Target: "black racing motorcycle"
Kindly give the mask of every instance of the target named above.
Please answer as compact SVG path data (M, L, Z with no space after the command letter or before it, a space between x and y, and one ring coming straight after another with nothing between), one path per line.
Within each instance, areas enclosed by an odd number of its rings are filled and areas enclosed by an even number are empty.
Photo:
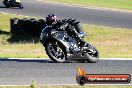
M23 9L24 8L22 4L22 3L12 1L8 0L4 0L3 3L6 7L6 8L15 7L20 7L18 8Z
M99 53L97 49L93 46L91 44L87 43L87 46L83 47L79 46L79 45L74 37L75 36L69 36L67 32L68 31L64 31L55 29L49 30L48 26L46 26L42 31L40 37L40 41L43 45L45 48L45 50L50 59L54 61L59 63L75 61L84 62L95 63L99 61ZM84 32L79 35L81 36L79 37L84 38L85 35Z

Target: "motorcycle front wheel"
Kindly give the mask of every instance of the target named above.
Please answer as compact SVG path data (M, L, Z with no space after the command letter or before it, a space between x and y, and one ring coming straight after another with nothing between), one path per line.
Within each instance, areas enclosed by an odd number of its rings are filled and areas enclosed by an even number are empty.
M56 41L48 41L45 46L45 50L50 59L58 63L62 63L66 62L66 53L64 49L63 50L63 46Z
M23 9L24 8L22 4L20 2L19 7L21 9Z

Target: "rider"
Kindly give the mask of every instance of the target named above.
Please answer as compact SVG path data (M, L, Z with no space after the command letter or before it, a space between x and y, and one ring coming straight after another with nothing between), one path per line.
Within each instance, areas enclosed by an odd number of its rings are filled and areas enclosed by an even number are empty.
M71 19L57 20L57 19L56 15L52 14L50 14L46 16L46 22L49 27L49 28L54 29L62 30L66 30L69 35L73 35L75 37L77 42L82 46L84 46L86 43L81 39L83 38L81 38L84 32L82 32L82 28L79 21L75 20L76 19Z

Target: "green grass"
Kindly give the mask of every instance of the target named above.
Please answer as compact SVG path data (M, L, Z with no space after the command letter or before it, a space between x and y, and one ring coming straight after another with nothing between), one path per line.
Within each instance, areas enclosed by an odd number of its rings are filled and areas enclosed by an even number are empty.
M11 36L9 35L10 29L10 18L15 18L13 17L22 18L26 18L21 16L20 16L5 14L0 14L0 19L1 17L0 22L0 51L1 49L0 54L0 58L10 58L14 57L18 58L16 57L23 58L29 58L27 57L39 58L48 57L45 53L44 49L42 45L43 44L38 43L34 43L34 41L33 41L30 43L22 43L21 41L17 43L9 43L8 40ZM25 17L27 18L28 18L30 17Z
M28 86L0 86L0 88L31 88Z
M112 58L112 57L121 58L132 58L132 30L126 29L112 28L108 27L96 26L85 24L83 26L84 31L88 33L88 36L86 36L85 40L93 45L98 49L100 53L100 57L103 58L107 57ZM0 49L0 58L9 58L13 57L20 58L18 57L27 58L33 57L34 58L39 58L48 57L45 52L43 47L42 44L38 43L30 42L29 44L28 42L22 43L21 41L17 43L9 43L8 40L11 36L9 34L10 28L10 24L9 22L10 18L14 17L18 17L23 18L20 16L13 15L7 14L0 14Z
M118 58L127 57L132 58L132 44L131 46L132 42L132 30L124 29L117 28L103 27L99 26L85 25L84 27L84 31L85 31L89 34L87 35L85 40L91 43L97 47L97 50L98 48L101 56L102 57L114 57Z
M124 9L128 10L132 10L132 0L46 0L48 1L61 2L73 4L80 4L94 6L108 7L115 8Z

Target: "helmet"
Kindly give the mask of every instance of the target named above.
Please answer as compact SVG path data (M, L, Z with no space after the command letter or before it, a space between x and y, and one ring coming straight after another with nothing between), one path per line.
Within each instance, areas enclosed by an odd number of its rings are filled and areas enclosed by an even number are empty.
M49 26L50 25L57 21L57 19L56 15L52 14L50 14L46 16L46 22Z

